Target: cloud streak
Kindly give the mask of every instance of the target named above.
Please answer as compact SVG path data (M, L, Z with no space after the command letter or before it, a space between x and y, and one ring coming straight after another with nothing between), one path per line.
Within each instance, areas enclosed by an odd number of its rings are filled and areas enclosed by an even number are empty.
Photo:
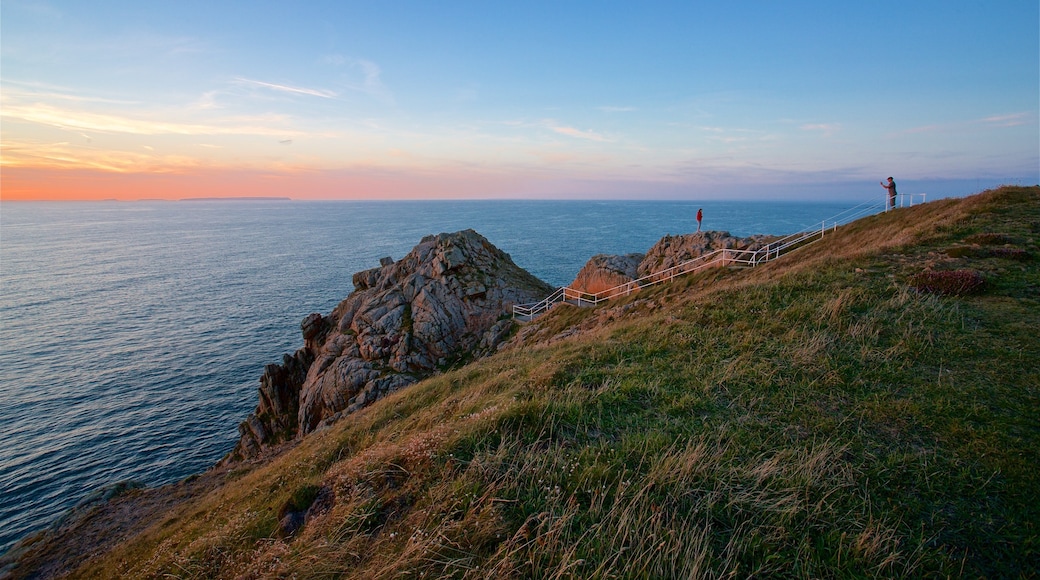
M241 84L263 88L285 93L311 96L328 99L332 99L338 96L336 92L328 90L314 89L272 83L239 77L235 77L235 81Z
M805 124L800 127L803 131L820 131L826 133L830 133L839 130L842 125L835 123L819 123L815 124Z
M98 113L60 108L44 104L21 105L17 104L7 104L0 113L4 119L62 128L103 133L120 133L138 135L274 135L283 136L294 131L257 124L257 121L269 123L282 121L282 117L268 116L258 118L232 119L238 124L220 125L187 123L135 118L106 113Z
M556 133L579 139L608 143L614 141L596 132L588 130L583 130L568 126L563 126L552 123L546 123L549 129Z
M1013 127L1025 125L1032 122L1032 115L1028 113L1016 113L1006 115L992 116L982 119L981 122L1002 127Z

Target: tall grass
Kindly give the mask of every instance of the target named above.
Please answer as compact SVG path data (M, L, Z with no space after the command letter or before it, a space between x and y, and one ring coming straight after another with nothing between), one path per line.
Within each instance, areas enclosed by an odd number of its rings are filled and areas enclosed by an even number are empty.
M998 233L1035 256L1040 245L1040 188L1010 188L962 200L946 200L879 215L839 228L833 239L754 270L706 272L592 309L559 308L521 331L513 349L422 382L305 439L287 453L165 513L151 528L81 567L78 576L372 578L620 578L1030 576L1040 569L1040 451L1040 354L1037 261L950 255L943 250L979 234ZM976 297L949 297L917 292L906 281L919 271L967 266L988 276L988 292ZM290 537L279 537L277 516L302 496L314 499L305 526Z

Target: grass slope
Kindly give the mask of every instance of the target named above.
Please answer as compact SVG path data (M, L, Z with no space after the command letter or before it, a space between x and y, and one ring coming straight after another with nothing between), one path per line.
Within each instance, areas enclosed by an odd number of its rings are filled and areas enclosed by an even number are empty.
M842 227L829 239L754 270L716 269L589 310L563 306L521 330L522 345L408 388L306 440L265 465L232 473L212 490L161 514L149 528L82 565L78 577L541 578L750 577L1033 576L1040 570L1040 339L1040 273L1040 188L1009 188L887 212ZM925 270L967 269L984 274L986 290L976 296L947 296L918 292L908 282ZM279 517L310 506L311 518L291 537L279 537Z

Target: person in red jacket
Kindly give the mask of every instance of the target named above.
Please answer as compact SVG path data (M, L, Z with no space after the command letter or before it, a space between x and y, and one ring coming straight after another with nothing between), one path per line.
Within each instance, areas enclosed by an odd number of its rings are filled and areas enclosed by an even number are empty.
M698 209L696 216L696 219L698 224L697 228L697 232L701 232L701 224L703 216L702 209Z

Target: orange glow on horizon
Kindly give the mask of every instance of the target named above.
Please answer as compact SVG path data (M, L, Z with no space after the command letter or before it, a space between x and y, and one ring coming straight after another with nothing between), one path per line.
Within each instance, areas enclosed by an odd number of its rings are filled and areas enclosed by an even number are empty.
M118 173L85 169L47 169L5 166L0 172L0 201L91 201L108 200L133 201L154 199L165 200L206 197L287 197L295 200L350 199L445 199L523 196L546 188L546 184L532 177L439 174L421 175L397 171L320 171L283 173L242 170L215 170L190 173Z

